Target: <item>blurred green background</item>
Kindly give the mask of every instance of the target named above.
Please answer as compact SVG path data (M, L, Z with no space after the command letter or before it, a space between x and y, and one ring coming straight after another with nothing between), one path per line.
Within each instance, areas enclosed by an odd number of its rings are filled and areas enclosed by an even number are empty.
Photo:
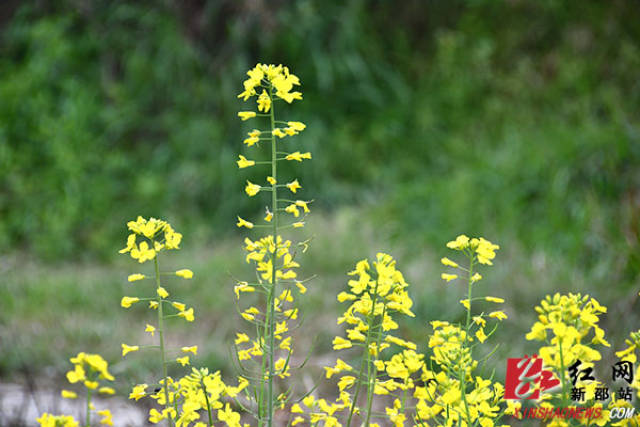
M183 250L171 260L175 267L190 267L197 273L193 282L175 284L175 294L194 305L201 320L197 327L175 324L176 340L201 345L200 362L227 369L228 345L239 316L229 311L234 277L251 274L243 262L235 215L256 219L266 201L246 198L242 185L255 171L238 170L235 163L248 127L237 119L236 112L248 107L236 98L247 70L258 62L287 64L301 80L304 100L287 109L288 117L309 125L294 143L313 153L314 160L284 171L302 181L304 198L315 200L309 226L299 237L317 236L309 252L300 259L307 273L318 275L305 302L304 336L319 334L316 354L327 354L338 307L335 300L353 263L380 250L393 251L412 286L418 318L403 324L403 334L425 344L428 319L458 317L462 288L442 284L438 259L447 254L443 244L458 234L481 235L502 245L494 269L485 271L484 293L506 297L509 319L494 340L514 343L500 357L535 349L523 336L535 319L532 307L548 292L578 291L595 295L610 311L604 323L616 349L623 347L623 336L638 326L637 294L640 289L640 5L633 1L478 0L452 1L294 1L204 0L145 2L11 0L0 3L0 270L0 377L17 379L25 372L59 379L68 357L79 351L96 351L117 362L120 342L139 341L147 312L119 308L120 296L134 292L124 279L139 266L117 253L126 240L125 222L139 215L167 218L184 236ZM115 369L144 379L147 359L131 357Z

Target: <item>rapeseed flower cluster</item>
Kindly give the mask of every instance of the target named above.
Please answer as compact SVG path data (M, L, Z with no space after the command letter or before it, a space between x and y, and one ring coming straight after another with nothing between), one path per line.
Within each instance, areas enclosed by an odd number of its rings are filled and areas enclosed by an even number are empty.
M147 220L138 215L137 221L130 221L127 223L128 229L132 232L128 237L126 247L120 250L120 253L129 253L131 257L141 263L154 259L158 253L162 251L178 249L182 238L182 234L175 232L171 226L165 221L153 218ZM140 243L137 242L138 238L141 239Z
M308 421L310 425L341 426L341 420L346 419L346 425L351 425L357 416L363 425L378 426L370 420L383 416L395 425L402 425L406 419L407 401L424 366L424 355L416 353L417 345L393 334L399 327L396 318L400 315L415 317L411 310L413 303L407 291L408 285L400 271L396 269L396 261L388 254L378 253L371 265L368 260L360 260L349 274L354 277L348 282L349 289L338 294L337 298L340 303L349 302L348 307L337 322L346 326L345 336L336 336L333 342L334 350L359 348L360 363L354 367L340 358L336 360L335 365L325 367L326 378L339 377L337 382L339 397L333 402L309 396L291 407L294 425ZM388 403L384 414L374 413L373 401L376 396L383 396ZM384 356L386 349L393 350L397 353ZM361 392L365 405L359 406Z
M538 321L534 323L531 330L526 336L527 340L533 340L542 341L547 344L539 349L538 353L547 367L563 370L578 360L582 361L585 367L593 367L593 362L602 359L599 351L590 346L594 345L611 346L604 338L605 332L598 325L600 315L607 312L606 307L601 306L598 301L586 295L576 294L561 295L557 293L552 296L547 296L535 309L538 314Z
M192 372L177 380L168 377L165 384L165 379L161 380L157 391L149 393L147 384L140 384L135 387L129 397L136 401L145 396L151 397L160 407L165 406L166 402L172 402L171 406L160 411L154 408L149 411L149 421L154 424L166 419L174 421L176 427L202 427L214 425L214 420L223 422L230 427L242 427L240 413L233 410L229 402L224 402L222 398L235 399L242 390L248 385L244 379L236 387L228 386L223 382L219 371L212 374L205 368L197 369L192 367Z
M48 413L44 413L36 420L41 427L79 427L79 423L73 416L63 415L52 415Z
M560 390L556 392L547 392L541 395L540 407L549 408L559 405L566 405L572 390L581 388L586 393L580 405L601 409L600 418L585 418L577 421L553 420L553 426L589 425L608 426L640 426L640 414L636 414L630 418L615 421L609 417L611 409L621 407L630 408L632 403L619 397L617 393L612 393L609 402L595 400L596 390L606 385L581 374L594 368L594 362L602 360L601 347L611 347L605 338L605 332L598 324L601 316L607 312L607 308L603 306L595 299L587 295L575 294L562 295L557 293L546 297L535 309L538 314L538 320L527 335L527 339L545 342L545 346L539 348L538 352L546 365L552 369L555 378L559 379L561 384ZM615 353L621 362L637 363L636 351L640 345L640 330L631 333L626 341L627 347ZM636 395L640 398L640 379L635 375L630 387L635 390ZM579 373L572 381L569 377L569 370Z
M93 410L101 417L100 424L104 425L113 426L112 415L109 409L97 410L91 401L94 394L112 395L116 393L112 387L105 385L104 381L115 381L108 369L108 364L99 354L89 354L82 352L69 360L73 365L73 369L66 372L66 378L70 384L82 384L85 390L86 400L86 413L85 426L91 425L91 414ZM44 412L37 420L40 426L47 427L76 427L80 425L72 416L64 415L55 416ZM62 397L68 399L77 399L79 394L75 391L65 389L60 392Z
M526 336L527 340L541 341L545 344L537 350L544 363L561 383L560 391L556 392L547 391L541 395L540 408L552 408L556 406L567 406L571 403L570 396L573 388L585 390L585 395L581 405L602 409L600 417L580 419L580 424L604 426L609 423L609 410L600 402L595 399L596 389L605 386L601 382L582 375L577 375L574 383L568 375L573 368L578 372L587 371L594 368L594 362L601 360L602 356L597 347L611 347L605 338L605 331L598 325L601 315L607 312L607 308L601 305L595 298L585 295L571 293L565 296L558 293L546 296L535 309L538 314L538 319ZM569 426L571 421L554 419L556 426ZM621 402L611 401L609 407L618 406Z
M428 369L423 367L421 374L422 385L416 387L413 396L417 401L414 420L418 425L465 426L478 425L484 427L497 425L505 411L499 407L505 390L502 384L476 374L478 362L473 355L474 348L483 343L496 331L497 323L507 318L506 314L501 310L473 312L473 308L481 303L498 304L505 302L502 298L490 296L475 296L474 289L482 279L481 274L475 270L481 265L491 266L499 246L483 238L470 238L465 235L460 235L454 240L447 243L447 247L460 253L467 259L464 265L458 261L445 257L441 259L441 264L454 270L440 274L442 279L448 282L464 278L467 285L467 297L460 301L466 312L466 323L456 324L438 320L430 322L433 332L429 338L428 345L432 352Z
M246 393L251 411L261 425L272 425L275 408L284 406L290 397L288 393L282 393L276 397L274 380L289 377L293 350L291 333L292 324L298 317L298 310L295 305L295 295L306 293L305 281L298 277L297 249L306 250L307 241L297 245L279 235L282 229L304 227L311 201L298 198L298 192L302 188L297 178L286 179L278 175L278 163L283 162L301 162L312 158L311 153L287 148L290 138L305 130L306 126L303 122L278 119L275 113L278 103L284 101L289 104L302 98L302 93L293 89L301 84L299 80L286 66L258 64L247 72L248 78L244 83L244 90L238 97L245 101L256 97L256 111L242 111L237 114L244 121L255 118L258 123L243 141L247 149L254 149L262 143L269 144L270 161L252 160L248 154L238 156L237 164L240 169L267 166L263 182L255 183L247 180L244 191L251 198L263 193L270 194L270 201L265 207L263 219L259 223L238 216L236 226L249 229L266 229L268 234L255 240L245 239L246 262L255 264L256 279L252 281L237 281L234 291L239 300L241 295L254 293L266 296L257 304L251 304L240 309L240 316L251 324L256 334L253 338L239 331L235 340L237 356L243 378L250 383L251 392Z
M390 407L386 407L386 413L390 421L396 425L402 425L405 419L405 402L407 393L415 386L412 374L420 371L424 365L424 356L416 353L417 345L392 334L399 326L395 319L400 315L415 317L411 310L413 303L407 291L409 285L405 280L403 275L396 267L396 261L388 254L378 253L371 266L367 259L359 261L349 275L354 277L348 281L349 290L341 292L337 297L339 302L349 302L349 306L338 320L338 324L346 324L346 337L336 336L333 342L334 351L355 347L360 348L360 367L355 369L338 358L335 367L325 367L327 379L336 374L342 375L338 382L338 387L341 394L341 401L331 405L331 411L325 411L324 415L330 420L336 410L348 409L347 425L350 425L355 414L361 418L365 425L369 425L372 415L373 400L375 395L383 395L391 398L397 396ZM364 407L358 407L359 394L363 388L366 394L366 403ZM383 353L388 347L400 352L388 358L383 357Z
M177 388L178 400L183 402L181 406L182 412L176 423L176 427L187 426L192 422L196 422L194 427L212 426L216 419L221 422L225 422L227 426L240 427L240 414L232 409L229 403L223 402L223 397L234 399L247 387L248 383L245 379L241 379L237 387L228 386L222 381L220 372L211 373L205 368L198 369L193 368L191 374L185 376L177 382ZM206 411L207 416L207 425L200 420L200 410Z
M463 426L479 425L483 427L496 426L506 410L500 407L505 388L499 383L475 373L478 363L473 356L474 347L484 342L494 333L498 323L507 317L502 310L483 311L472 315L471 307L481 300L490 304L503 303L499 297L473 297L471 287L483 278L474 269L480 264L491 265L498 247L485 239L460 236L446 246L464 254L468 262L463 266L447 257L442 259L443 264L456 270L448 281L457 279L460 272L465 274L469 287L467 298L461 301L467 312L467 324L460 325L438 320L430 323L434 331L429 338L430 358L419 352L417 344L394 334L401 316L413 317L412 302L407 290L409 286L390 254L378 253L374 263L362 259L349 274L354 277L348 282L349 289L338 294L338 301L349 305L337 323L346 325L345 335L334 337L333 350L359 349L360 362L352 365L348 359L338 358L334 366L325 367L327 379L337 375L338 397L334 402L309 396L291 407L292 425L307 422L311 425L340 426L362 425L379 426L375 421L386 419L388 423L397 427L412 423L416 425ZM384 412L378 411L383 404Z
M500 405L505 390L502 384L474 374L479 362L473 358L472 350L476 344L474 338L467 332L467 328L435 320L432 324L434 331L429 340L429 346L433 352L430 365L431 369L423 369L421 377L423 385L416 387L413 395L417 400L415 419L418 425L430 425L434 422L443 426L469 426L473 425L488 426L497 425L504 412Z

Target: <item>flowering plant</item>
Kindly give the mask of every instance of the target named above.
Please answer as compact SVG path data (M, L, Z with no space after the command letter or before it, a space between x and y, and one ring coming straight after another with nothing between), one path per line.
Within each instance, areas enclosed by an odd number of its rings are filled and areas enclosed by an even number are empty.
M415 317L409 286L392 255L380 252L374 258L357 261L344 290L337 295L338 303L347 305L337 321L345 330L332 340L332 349L342 353L324 368L325 379L337 381L337 392L323 398L313 386L300 397L281 385L295 372L293 334L300 314L296 302L306 292L309 279L299 277L299 255L307 250L309 240L295 242L282 233L304 227L312 201L299 196L302 187L297 177L282 174L281 162L303 162L312 158L311 152L289 148L293 137L307 129L303 122L281 119L280 107L302 99L299 79L284 66L258 64L248 72L240 98L255 101L255 107L238 113L240 120L257 123L244 140L245 149L237 158L238 169L263 168L264 174L257 183L247 180L243 191L250 197L267 195L262 219L237 217L236 226L250 233L262 230L262 234L244 237L245 260L255 268L255 279L236 281L233 288L240 317L250 326L236 332L233 352L240 372L235 387L224 382L221 371L210 372L207 367L192 367L190 372L176 379L168 375L169 364L190 365L199 348L195 345L172 348L167 345L167 325L174 319L195 322L194 308L172 297L166 279L172 276L191 280L195 274L187 268L170 271L161 270L159 258L179 248L183 237L165 220L140 217L126 224L130 233L122 252L141 264L152 262L152 270L127 275L136 296L123 296L119 304L126 309L144 301L156 316L143 329L156 342L152 345L121 344L122 356L149 348L158 352L159 378L134 386L128 397L136 401L149 396L156 404L147 412L150 423L165 423L170 427L211 427L217 422L233 427L248 426L245 419L252 415L259 427L277 425L276 414L288 420L287 424L331 427L360 425L371 426L390 425L487 427L503 425L505 415L518 416L522 402L504 401L505 387L491 375L486 375L483 367L495 350L481 351L508 315L494 305L505 303L500 297L481 294L482 269L493 265L499 246L484 238L461 235L445 245L455 254L441 258L441 264L448 269L439 276L450 286L460 281L467 286L460 303L465 309L462 322L438 319L430 321L431 333L422 341L411 341L401 335L403 319ZM536 309L539 318L525 338L542 343L537 352L561 386L559 391L546 392L537 405L547 409L557 403L568 405L571 387L567 369L579 363L587 369L602 358L600 348L610 346L598 321L607 310L593 298L579 294L547 296ZM66 374L70 384L83 384L86 395L86 427L91 423L93 393L114 394L115 390L105 382L114 380L104 359L100 355L81 353L70 360L75 367ZM608 425L610 410L629 405L620 399L613 399L607 404L589 401L603 410L597 418L580 420L580 424ZM77 427L80 423L73 416L44 414L36 421L47 427ZM626 341L628 347L615 353L624 361L635 363L640 342L639 330ZM97 411L101 424L114 425L109 409ZM640 415L612 425L638 425ZM590 396L601 383L597 381L584 384ZM62 390L62 397L72 399L79 397L75 390ZM548 425L573 425L571 420L553 420ZM259 148L265 144L268 160L261 160ZM640 378L631 385L636 391L640 390Z

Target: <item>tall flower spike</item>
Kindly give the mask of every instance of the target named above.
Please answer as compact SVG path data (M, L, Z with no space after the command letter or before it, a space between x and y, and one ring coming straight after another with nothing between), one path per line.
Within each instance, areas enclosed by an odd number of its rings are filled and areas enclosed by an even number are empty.
M598 346L611 346L604 338L605 332L598 324L601 316L607 312L607 308L599 304L597 300L586 295L570 293L566 295L547 295L535 309L538 317L531 330L526 336L527 340L542 341L542 345L536 352L542 360L543 364L552 375L548 379L547 383L560 385L560 389L556 391L548 390L546 397L557 406L566 405L572 398L576 390L585 392L580 406L599 407L601 411L600 417L593 417L591 421L592 425L607 425L608 414L596 397L596 387L601 388L601 384L577 373L584 372L591 368L594 362L602 359ZM624 405L624 400L612 399L608 407ZM577 374L571 379L571 371Z
M128 308L142 300L149 301L149 308L157 311L157 325L146 324L144 331L148 333L154 338L157 334L158 345L154 347L159 349L162 374L160 391L152 395L157 397L157 402L165 407L161 413L153 407L150 412L150 420L156 422L163 420L171 427L176 423L177 395L171 390L173 382L167 373L167 364L169 359L165 345L165 322L167 318L180 317L189 322L193 321L195 317L193 308L186 309L185 304L170 300L170 292L161 284L161 276L171 275L190 280L193 276L193 272L188 269L181 269L170 272L161 272L158 260L158 253L178 249L182 239L182 234L176 232L168 222L154 218L146 219L140 216L134 221L128 221L127 226L131 233L127 239L126 247L122 249L119 253L128 253L140 263L153 260L154 264L153 276L140 273L135 273L128 276L128 281L132 282L149 278L155 279L155 284L147 289L146 294L143 298L124 296L121 300L121 307ZM136 345L130 345L122 343L122 357L130 353L140 351L143 347ZM101 423L108 425L111 421L111 414L103 411ZM189 358L185 356L173 359L184 366L189 363ZM136 400L145 395L140 395L140 386L136 386L132 394ZM79 373L70 373L72 379L78 379ZM165 314L166 309L173 310L172 314Z
M404 402L407 390L412 388L415 377L424 366L424 356L416 353L416 344L394 336L391 332L399 328L393 316L402 315L414 317L411 307L413 303L406 290L408 286L401 272L397 270L395 260L388 254L378 253L374 262L370 264L368 260L359 261L349 275L353 277L348 283L349 290L338 294L338 302L349 302L349 306L338 320L338 324L347 324L346 337L336 336L333 342L334 350L348 349L353 347L361 348L359 367L355 368L338 359L335 366L325 368L327 376L345 373L338 382L338 388L342 398L332 404L329 411L324 410L327 417L332 417L334 412L346 411L346 426L354 425L355 418L359 417L358 425L372 425L374 395L398 396L393 402ZM402 425L406 419L404 404L395 404L386 410L388 418L394 425ZM382 356L385 349L393 347L401 352L387 360ZM361 394L366 398L364 407L357 407Z
M265 187L246 180L244 191L251 198L261 193L270 193L270 203L265 210L264 223L256 224L238 216L236 226L241 227L267 229L269 234L255 241L246 239L247 262L253 262L257 273L257 283L241 282L234 287L235 296L258 293L266 294L266 303L259 307L253 306L240 311L243 319L254 324L258 332L254 340L244 333L239 333L236 342L238 359L247 373L246 378L255 378L251 385L255 391L248 396L255 396L256 416L261 426L272 426L275 405L284 405L288 397L281 395L278 399L274 393L274 379L278 376L282 378L289 375L289 362L292 351L289 323L297 318L298 313L291 289L306 290L296 271L299 265L294 259L293 244L279 235L283 227L301 228L305 223L301 219L309 213L309 206L304 200L291 202L280 197L279 191L285 187L295 194L301 187L297 179L284 180L278 176L278 163L282 161L311 159L311 153L297 151L291 152L283 151L291 138L304 130L306 125L298 121L277 120L275 109L279 112L278 101L283 99L287 104L302 98L302 94L294 89L301 81L284 66L258 64L247 73L248 78L243 84L244 90L237 96L245 101L255 97L257 111L243 111L238 114L243 121L257 116L252 126L257 126L262 119L264 128L254 128L243 142L250 148L262 141L270 144L271 159L270 170L265 170ZM238 167L259 166L268 162L254 162L239 154ZM252 360L253 372L249 367L248 362ZM277 184L282 181L288 184Z
M505 302L502 298L489 296L481 298L472 296L475 285L482 277L474 270L481 264L491 265L490 261L495 258L495 250L500 248L483 238L470 238L465 235L461 235L446 244L448 248L462 253L466 258L465 267L461 266L461 262L445 257L441 259L441 264L454 270L450 273L441 273L441 279L448 281L467 279L467 296L460 301L466 312L466 322L461 325L442 321L430 322L434 332L430 335L428 344L432 351L429 369L423 368L421 378L425 385L415 386L414 396L419 400L416 406L415 419L419 424L456 425L496 425L501 417L499 405L505 388L502 384L478 376L475 371L479 363L473 358L473 350L475 346L484 343L493 333L497 325L487 333L485 328L492 319L500 319L496 312L472 315L472 309L479 300L495 304ZM473 343L475 339L479 344Z

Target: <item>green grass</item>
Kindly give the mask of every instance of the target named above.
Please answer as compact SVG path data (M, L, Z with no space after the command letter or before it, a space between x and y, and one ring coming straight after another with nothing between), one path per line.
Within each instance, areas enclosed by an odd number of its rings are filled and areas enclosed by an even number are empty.
M259 62L285 62L301 80L304 101L278 110L283 118L301 120L309 126L294 143L314 154L303 170L283 163L282 176L296 177L326 209L375 201L384 206L379 216L387 229L419 239L413 246L459 231L513 233L529 248L554 248L574 256L568 260L590 267L612 253L618 259L601 267L615 282L635 282L640 274L638 252L639 119L640 89L635 71L640 65L640 9L613 2L474 1L381 3L372 8L367 1L304 0L248 9L210 0L187 13L172 0L152 8L138 2L112 2L79 14L75 2L63 0L50 8L19 7L0 31L0 213L0 252L22 249L47 260L110 258L113 241L120 237L122 222L136 215L158 215L181 224L185 233L204 229L210 239L218 237L236 214L250 216L263 209L258 200L246 198L241 188L259 169L238 171L235 162L239 153L253 158L255 150L243 151L242 139L259 121L241 122L235 114L252 106L237 99L247 69ZM255 29L270 21L268 34ZM202 29L191 27L204 16ZM505 26L492 25L498 15Z
M143 330L146 322L154 323L155 315L139 303L129 310L120 307L120 297L152 295L154 286L148 281L129 283L125 279L129 273L149 271L150 265L140 265L126 256L120 256L110 264L42 264L15 254L5 259L3 273L5 285L0 290L0 379L20 381L23 371L60 382L69 366L68 358L81 351L101 353L111 364L114 374L120 378L119 389L124 390L136 381L152 382L158 371L157 361L151 351L130 354L125 360L120 357L120 343L139 344L150 342ZM311 349L311 375L316 378L318 366L334 359L329 342L340 330L335 320L343 306L336 301L336 294L346 287L347 274L358 260L384 251L393 254L409 282L416 318L401 323L400 335L418 342L421 350L425 352L429 331L428 322L437 319L453 321L462 319L463 310L458 302L466 291L461 283L444 283L439 277L444 268L438 263L441 256L453 257L444 246L445 242L425 242L424 246L409 246L391 239L368 221L367 209L344 209L331 215L316 213L310 217L309 226L296 236L315 236L308 251L298 256L304 276L318 275L309 285L309 292L299 299L303 319L294 339L297 357L303 359ZM494 266L482 270L484 278L474 289L475 294L505 297L504 309L509 316L489 342L501 345L488 367L502 378L506 357L517 357L534 352L536 346L523 338L535 319L534 305L548 293L563 292L590 293L610 310L602 322L613 348L604 352L603 373L614 350L623 348L624 336L638 324L636 293L599 282L563 260L550 257L544 252L528 253L517 240L509 236L486 236L501 245ZM167 340L170 346L199 345L199 352L193 363L223 370L228 377L234 374L230 361L230 344L237 330L246 328L235 310L234 277L243 280L250 279L253 273L244 260L241 240L236 238L213 242L198 242L194 236L185 236L180 251L166 254L160 261L163 271L190 267L196 274L191 281L170 277L165 286L175 298L195 308L196 322L192 324L178 318L169 322ZM487 303L478 308L487 312L496 308L495 304ZM253 294L240 300L245 308ZM174 373L184 372L182 368L174 367Z

